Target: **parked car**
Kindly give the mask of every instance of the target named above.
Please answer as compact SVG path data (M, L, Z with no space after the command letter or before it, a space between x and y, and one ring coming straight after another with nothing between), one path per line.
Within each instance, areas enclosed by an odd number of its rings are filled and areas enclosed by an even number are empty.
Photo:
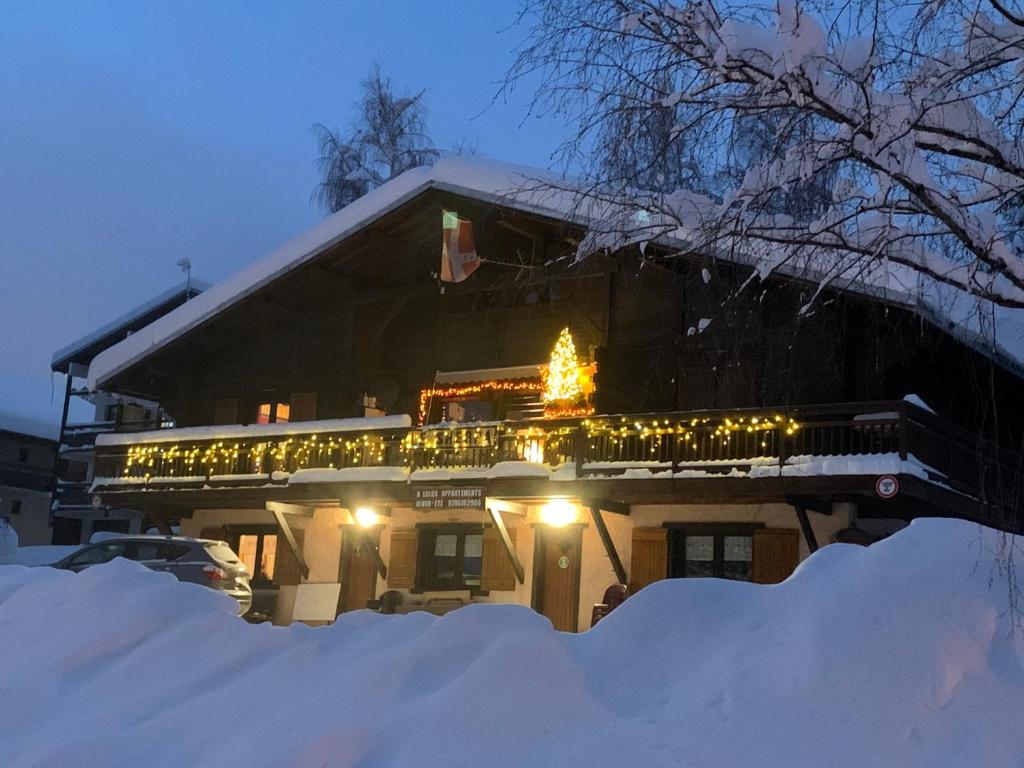
M177 536L138 535L112 538L85 546L57 562L52 567L79 572L91 566L108 562L119 556L135 561L151 569L170 573L183 582L195 583L227 593L239 603L239 615L244 615L252 605L252 592L248 570L226 542Z

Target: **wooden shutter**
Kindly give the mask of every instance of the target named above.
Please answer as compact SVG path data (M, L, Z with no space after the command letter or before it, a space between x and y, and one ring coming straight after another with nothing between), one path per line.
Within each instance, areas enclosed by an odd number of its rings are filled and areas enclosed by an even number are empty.
M302 576L298 561L289 545L287 540L283 533L277 533L276 556L273 581L276 586L289 585L296 585L300 583ZM300 552L303 546L304 534L303 530L292 527L292 532Z
M224 527L206 526L201 529L199 538L217 541L226 541L227 536Z
M753 539L752 581L763 584L779 583L787 578L797 566L799 559L799 533L796 529L762 528L755 531Z
M417 564L417 559L419 532L413 528L408 529L392 529L390 536L390 549L387 584L388 588L401 588L410 589L414 588Z
M223 398L215 401L213 423L215 425L225 425L236 424L239 422L238 413L238 398Z
M483 541L481 586L482 590L495 591L514 591L516 587L516 575L509 557L496 527L490 526L484 529ZM516 546L516 528L507 528L514 550Z
M317 392L306 392L304 393L294 393L291 395L290 406L289 421L293 422L308 421L315 420L317 415Z
M629 591L632 595L652 582L667 578L667 532L666 528L657 528L634 528L632 532L632 547Z

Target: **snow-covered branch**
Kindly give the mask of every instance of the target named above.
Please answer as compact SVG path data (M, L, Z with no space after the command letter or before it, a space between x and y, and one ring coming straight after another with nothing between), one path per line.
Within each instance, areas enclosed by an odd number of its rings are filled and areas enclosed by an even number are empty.
M540 75L542 84L534 106L585 118L565 157L578 161L584 147L614 148L614 162L605 154L589 167L594 189L609 185L620 193L644 187L655 194L634 196L644 213L640 232L623 232L620 243L647 236L652 222L679 241L713 254L722 249L765 253L753 244L771 245L771 264L805 265L827 275L862 269L864 260L899 264L928 277L1007 306L1024 307L1024 148L1024 17L1017 3L991 2L986 8L956 0L920 5L868 0L833 11L783 0L776 6L719 4L704 0L678 4L639 0L539 0L532 8L538 23L511 76ZM585 248L609 241L607 236L588 238ZM638 216L621 216L620 223L638 222Z

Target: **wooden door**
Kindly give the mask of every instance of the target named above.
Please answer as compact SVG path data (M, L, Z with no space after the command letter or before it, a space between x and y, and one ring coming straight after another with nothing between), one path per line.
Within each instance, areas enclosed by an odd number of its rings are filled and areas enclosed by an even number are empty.
M376 597L377 575L376 564L368 548L378 546L380 534L379 529L365 529L353 527L345 529L341 567L342 599L341 612L366 608L367 601Z
M534 606L537 611L549 618L556 630L576 632L578 627L580 571L581 561L581 540L582 528L578 526L568 526L560 528L541 526L538 531L534 571Z

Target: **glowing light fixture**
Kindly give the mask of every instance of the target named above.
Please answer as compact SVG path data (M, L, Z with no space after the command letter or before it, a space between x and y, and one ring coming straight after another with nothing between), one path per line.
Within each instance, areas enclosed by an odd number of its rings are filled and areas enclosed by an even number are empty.
M576 521L577 517L577 511L575 505L564 499L555 499L543 505L540 510L541 523L557 527L561 527Z
M374 511L367 507L360 507L355 510L354 516L357 523L360 527L368 528L378 524L380 519L379 515Z

